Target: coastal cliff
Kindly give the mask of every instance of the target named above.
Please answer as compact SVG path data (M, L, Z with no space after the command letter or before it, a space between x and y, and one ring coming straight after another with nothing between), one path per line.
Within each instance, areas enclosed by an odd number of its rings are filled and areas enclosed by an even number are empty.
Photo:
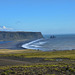
M30 39L39 39L44 37L42 35L41 32L14 32L4 31L0 31L0 40L5 41L13 40L17 40Z

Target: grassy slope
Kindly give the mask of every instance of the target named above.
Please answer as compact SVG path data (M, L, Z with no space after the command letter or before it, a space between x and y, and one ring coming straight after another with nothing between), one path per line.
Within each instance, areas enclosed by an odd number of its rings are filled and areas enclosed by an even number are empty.
M1 54L0 57L7 57L11 58L10 57L14 58L14 57L19 59L22 58L27 58L29 62L30 62L29 60L31 59L33 61L32 57L33 58L35 58L34 60L35 61L36 61L35 59L40 60L36 58L41 58L45 59L40 63L41 62L37 63L32 64L32 63L28 65L27 64L23 65L15 66L8 66L4 67L6 66L1 66L0 69L1 73L0 71L0 74L11 75L11 74L16 75L17 73L17 75L21 74L19 75L25 75L23 74L28 75L74 75L75 73L75 50L68 51L70 50L64 51L60 51L46 52L39 51L33 50L7 50L9 49L2 50L1 48L0 53ZM64 60L60 62L61 61L54 61L56 60L53 60L58 58L62 58L64 59ZM67 59L65 61L64 57L65 58L69 58L69 60ZM45 60L49 62L47 62L45 64Z
M21 53L19 54L23 53L34 52L38 52L36 50L26 49L22 50L24 49L20 50L16 50L4 49L0 49L0 55L9 54L14 54L18 53L16 54Z
M45 52L33 50L27 50L29 49L25 50L7 50L9 49L2 50L1 48L0 53L0 54L4 54L1 56L5 55L3 56L14 56L18 57L31 58L66 58L75 59L75 50L71 50L63 51L59 51Z

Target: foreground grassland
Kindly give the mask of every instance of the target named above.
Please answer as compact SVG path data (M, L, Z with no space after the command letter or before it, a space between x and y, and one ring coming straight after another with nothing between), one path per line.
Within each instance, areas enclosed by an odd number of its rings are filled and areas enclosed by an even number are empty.
M1 48L0 53L1 55L0 56L4 56L8 57L9 55L9 57L14 56L12 57L17 57L30 58L64 58L75 59L75 50L71 50L63 51L55 51L49 52L45 52L34 50L27 50L29 49L23 50L11 50L7 49L3 50Z
M30 65L26 66L28 65L20 66L14 66L10 67L12 66L8 67L10 66L0 68L0 75L75 75L75 68L72 66L75 66L75 65L70 66L66 64L64 65L51 65L47 64L45 65L39 64L41 65Z
M75 50L59 51L45 52L33 50L25 50L27 49L23 50L10 50L6 49L2 50L1 48L0 53L0 75L75 75Z
M18 53L16 54L21 53L19 54L23 53L34 52L38 52L36 50L26 49L22 50L24 49L20 50L16 50L4 49L0 49L0 55L3 54L14 54Z

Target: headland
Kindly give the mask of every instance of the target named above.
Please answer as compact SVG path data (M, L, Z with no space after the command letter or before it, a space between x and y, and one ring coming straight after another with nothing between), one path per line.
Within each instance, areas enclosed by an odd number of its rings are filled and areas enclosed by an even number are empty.
M23 31L19 32L20 31L14 32L4 31L0 31L0 41L4 41L2 42L6 41L10 41L9 42L1 44L0 45L0 49L23 49L21 46L24 44L34 40L36 40L44 37L43 36L41 33L42 32L21 32Z

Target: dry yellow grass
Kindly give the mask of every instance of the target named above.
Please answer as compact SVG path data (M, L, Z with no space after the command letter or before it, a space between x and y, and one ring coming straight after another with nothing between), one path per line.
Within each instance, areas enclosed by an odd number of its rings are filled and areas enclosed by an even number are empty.
M35 50L28 49L20 50L16 50L4 49L0 49L0 54L8 54L6 55L10 54L10 57L13 53L13 55L18 57L22 56L28 58L66 58L75 59L75 50L71 50L63 51L58 51L46 52Z
M26 53L33 52L37 52L37 50L26 49L22 50L17 50L5 49L0 49L0 54L9 54L22 53Z

